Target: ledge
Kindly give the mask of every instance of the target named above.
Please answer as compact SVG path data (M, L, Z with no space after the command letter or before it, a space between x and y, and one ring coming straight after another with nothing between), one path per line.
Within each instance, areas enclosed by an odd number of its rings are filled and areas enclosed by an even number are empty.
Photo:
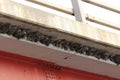
M101 43L109 45L120 48L120 37L119 39L120 35L119 34L110 32L105 30L99 29L86 24L82 23L76 21L61 17L58 16L50 13L45 12L41 10L36 9L31 7L20 4L16 2L5 0L0 0L0 10L1 16L4 15L6 15L12 17L16 19L25 21L39 25L46 26L49 28L52 28L63 31L64 32L75 35L80 36L87 39Z
M112 53L109 51L104 50L106 49L100 49L93 47L88 46L90 45L85 45L82 43L78 43L74 41L67 40L64 38L58 39L56 36L48 34L45 34L39 31L34 30L26 28L22 28L25 26L22 27L17 25L13 25L9 23L5 23L1 22L0 25L0 33L2 34L6 34L10 36L12 36L17 39L19 40L22 39L30 41L36 43L40 43L46 46L49 46L51 44L52 46L66 50L66 51L69 50L73 52L74 52L79 55L82 54L88 56L92 56L98 59L107 60L109 60L117 64L118 66L120 63L120 54ZM67 59L67 58L68 57L64 58Z
M46 47L46 46L39 43L36 43L28 41L22 39L18 40L16 38L6 35L2 34L4 35L0 35L0 43L1 43L0 47L0 51L4 51L19 55L23 55L24 56L38 59L48 61L54 63L54 64L66 67L75 69L79 70L83 70L85 71L94 73L107 76L120 79L120 75L119 77L120 71L120 67L110 63L108 63L101 61L101 59L98 61L97 59L90 57L85 56L81 54L82 55L75 54L75 52L67 51L66 51L62 49L56 48L52 46L50 46Z
M119 39L120 35L103 30L98 29L88 25L75 21L61 17L52 14L39 10L28 7L11 1L5 0L0 0L0 11L1 15L0 16L0 20L1 24L4 23L2 24L10 23L9 27L10 26L19 27L14 31L17 32L16 34L13 35L12 33L10 34L7 33L8 38L1 36L0 43L1 41L0 50L5 51L11 52L17 54L44 60L50 61L56 63L56 64L68 67L87 71L109 76L117 78L120 78L119 75L119 66L113 65L107 63L101 62L101 55L100 55L96 53L95 55L95 59L88 58L89 56L86 57L86 53L87 51L82 48L87 45L87 48L94 48L98 51L100 50L105 51L105 55L107 53L112 56L106 58L113 62L119 65L119 56L118 58L114 55L119 55L120 53L120 47L119 49L120 44ZM55 49L50 49L43 44L43 47L42 45L38 46L36 42L39 42L34 39L36 35L29 36L29 39L23 36L21 38L21 32L22 34L24 33L20 30L20 34L17 34L19 33L19 29L23 29L27 30L29 29L33 32L39 32L43 34L44 35L52 36L54 40L53 42L56 41L65 39L64 40L66 41L76 43L83 46L81 47L83 51L84 52L77 52L77 54L75 54L75 50L76 52L77 50L75 45L75 49L73 44L71 51L67 52L66 51L68 50L63 50L66 48L61 49L59 50L58 48L54 50ZM58 46L54 45L54 47L58 47L60 46L62 48L61 43L57 42ZM23 39L24 41L24 37L29 43L22 41L18 41L22 39ZM6 35L6 31L8 27L5 31L1 32L4 35ZM116 63L115 58L116 60L117 58L118 63ZM102 68L105 67L106 71ZM14 9L16 11L11 11ZM27 33L25 31L24 35ZM13 37L11 40L11 36ZM10 46L13 45L13 47ZM98 68L96 68L97 65ZM37 53L39 52L40 54ZM75 62L78 61L80 62ZM93 63L92 65L90 64Z

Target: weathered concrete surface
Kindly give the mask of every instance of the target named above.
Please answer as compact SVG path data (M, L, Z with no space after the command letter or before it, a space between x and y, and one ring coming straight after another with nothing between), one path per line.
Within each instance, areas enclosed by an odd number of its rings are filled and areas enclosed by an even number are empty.
M84 38L92 40L98 42L113 46L118 47L119 49L120 45L120 35L118 34L117 34L104 30L93 27L86 24L71 20L66 18L60 17L56 15L52 14L39 10L38 10L34 8L29 7L15 2L7 0L0 0L0 13L3 15L7 15L13 17L17 19L22 20L33 23L44 26L47 26L48 28L52 28L68 33L75 35L80 36Z
M77 42L83 43L83 44L96 47L96 48L105 49L108 51L116 53L120 53L120 35L103 30L75 21L52 14L39 10L14 2L7 0L0 0L0 12L1 14L0 19L0 23L1 21L5 22L9 22L16 25L24 25L20 27L32 28L32 29L41 31L47 34L51 33L51 35L55 35L58 38L63 38L71 40ZM118 78L120 78L119 73L119 66L108 64L95 60L90 59L92 58L81 57L83 56L74 55L71 57L72 54L63 52L63 51L51 49L45 47L33 45L34 44L29 44L26 42L19 41L14 39L4 38L6 37L1 37L0 41L1 45L0 46L0 50L5 51L11 52L17 54L35 58L39 59L46 60L56 63L56 64L64 66L87 71L96 73L110 76ZM66 56L70 56L70 58L66 60L62 58L68 57ZM75 62L77 61L82 61L80 62ZM38 52L41 52L39 55ZM42 27L43 25L44 27L44 28ZM12 47L10 46L13 45ZM46 53L44 54L41 53Z

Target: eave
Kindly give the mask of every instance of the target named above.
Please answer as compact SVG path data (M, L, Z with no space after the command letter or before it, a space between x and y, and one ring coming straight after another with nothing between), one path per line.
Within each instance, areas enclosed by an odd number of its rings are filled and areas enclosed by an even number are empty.
M0 11L1 15L0 18L0 22L6 23L7 22L11 24L12 25L16 25L22 28L25 28L30 29L34 31L37 31L46 35L50 35L56 38L57 39L64 39L68 41L72 41L79 44L86 45L90 47L93 47L99 50L103 50L108 51L111 55L111 53L116 55L120 53L119 44L120 46L119 37L120 37L118 34L103 30L95 28L86 24L85 24L75 21L61 17L42 11L34 9L33 8L10 1L6 2L6 0L2 0L0 1L1 7ZM82 54L77 54L76 52L55 47L56 46L46 46L40 43L36 43L25 39L17 39L16 37L9 35L5 34L7 33L2 33L0 36L0 44L1 42L0 49L1 51L5 51L29 57L35 58L52 62L58 65L59 65L76 69L95 73L110 76L116 78L120 78L120 70L119 66L118 66L109 60L107 61L105 61L101 59L98 60L98 59L91 56L87 56ZM22 12L18 13L14 13L9 10L11 10L15 8L14 6L15 6L21 11L22 9L25 16L22 15ZM110 35L113 36L115 39L113 40L108 40L110 39L106 37ZM96 36L95 35L99 35L99 37L101 36L103 38L99 38ZM66 29L69 25L70 29ZM28 16L28 12L30 11L29 15ZM35 14L40 14L38 15L33 15ZM93 35L94 32L96 34L94 35ZM34 11L34 12L31 11L35 10ZM104 35L104 36L101 35L105 34ZM8 7L9 4L9 9ZM12 44L12 48L11 46Z

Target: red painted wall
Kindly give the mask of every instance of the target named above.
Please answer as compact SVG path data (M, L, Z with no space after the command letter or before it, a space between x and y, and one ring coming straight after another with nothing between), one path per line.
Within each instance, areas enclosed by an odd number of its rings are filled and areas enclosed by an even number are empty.
M52 63L51 63L44 61L39 60L25 57L17 55L13 55L13 54L1 51L0 52L0 80L118 80L120 79L115 79L108 77L104 76L91 73L89 73L84 71L76 70L72 69L59 66Z

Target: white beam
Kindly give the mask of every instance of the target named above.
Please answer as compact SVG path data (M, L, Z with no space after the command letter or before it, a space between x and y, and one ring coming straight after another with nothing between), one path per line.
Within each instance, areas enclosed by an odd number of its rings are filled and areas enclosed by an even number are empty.
M120 8L116 7L115 6L104 3L99 0L81 0L87 2L94 5L107 9L115 12L120 13Z
M72 9L64 7L63 6L52 3L46 0L26 0L40 5L46 6L46 7L54 9L68 14L73 15L73 13Z
M94 22L105 26L110 27L115 29L120 30L120 25L114 23L109 21L107 21L103 19L98 18L88 14L86 15L86 19L92 22Z

